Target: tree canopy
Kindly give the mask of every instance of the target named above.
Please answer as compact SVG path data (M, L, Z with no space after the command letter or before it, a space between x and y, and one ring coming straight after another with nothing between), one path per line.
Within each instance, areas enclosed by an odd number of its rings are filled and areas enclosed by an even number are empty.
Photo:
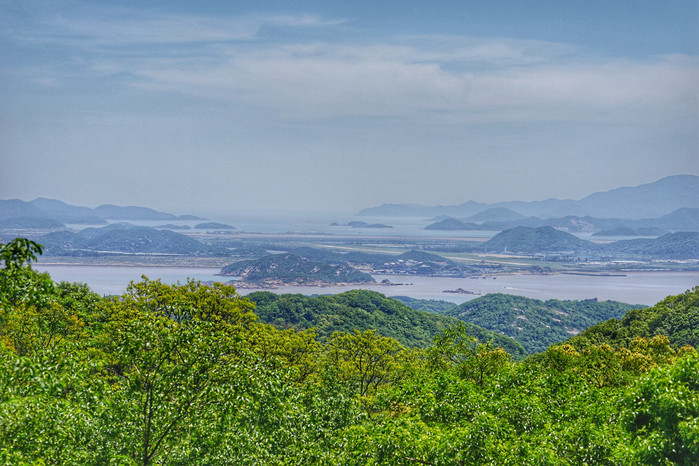
M193 281L173 286L145 278L132 284L122 296L100 297L83 284L57 283L29 268L31 245L24 244L24 257L0 272L0 464L345 464L449 465L456 464L696 464L699 452L699 358L693 347L672 343L685 328L656 316L695 310L699 288L665 300L647 314L629 313L613 327L609 341L578 337L517 362L504 349L472 336L463 323L441 329L426 348L409 347L375 329L336 331L321 340L314 329L276 328L259 320L254 303L226 284L209 286ZM378 296L349 293L336 301L357 308L383 305ZM262 293L258 307L278 299Z

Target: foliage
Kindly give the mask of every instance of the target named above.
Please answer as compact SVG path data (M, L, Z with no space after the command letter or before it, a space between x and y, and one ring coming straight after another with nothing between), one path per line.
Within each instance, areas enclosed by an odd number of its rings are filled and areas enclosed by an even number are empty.
M373 329L334 333L322 343L313 331L278 330L257 320L252 303L225 285L206 286L193 281L172 286L144 278L119 297L101 298L81 284L56 284L32 271L24 264L12 277L45 286L24 287L25 293L6 294L19 287L6 281L2 290L3 314L0 336L0 464L344 464L450 465L455 464L695 464L699 454L699 358L692 347L672 348L673 334L634 338L623 344L560 344L518 363L488 341L476 341L465 323L439 331L428 349L410 349ZM395 306L379 296L352 293L337 300L348 306ZM663 300L662 306L687 309L688 294ZM268 305L280 298L262 293L258 302Z
M389 382L397 364L397 356L402 347L396 340L378 335L374 330L367 330L363 332L356 330L352 333L335 332L330 338L326 346L327 360L329 367L339 381L349 385L352 393L363 396L375 391L382 385Z
M620 319L611 319L593 326L571 339L571 343L576 346L582 347L592 344L598 344L607 343L615 347L628 345L630 341L637 337L651 338L656 335L666 335L675 349L688 345L695 347L699 346L699 286L676 296L670 296L653 306L645 309L638 309L628 312Z
M406 296L393 296L392 298L402 302L415 310L421 311L425 311L440 314L446 314L448 310L455 308L457 304L449 301L428 299L419 299Z
M486 378L498 372L509 364L511 356L501 348L495 348L491 346L491 342L479 343L477 339L469 335L467 328L461 321L457 326L449 328L435 338L434 345L428 350L430 365L434 370L450 370L460 377L472 380L479 386L484 385Z
M42 254L43 246L33 241L23 238L16 238L6 244L0 244L0 258L4 263L5 270L11 270L21 268L25 263L29 264L33 261L37 260L36 254Z
M321 340L325 340L337 331L350 333L354 330L376 330L379 334L393 338L403 345L409 347L428 347L434 337L447 328L455 325L459 322L453 318L413 310L395 299L389 298L377 292L365 290L353 290L338 295L313 297L296 294L277 295L269 292L252 292L247 297L257 305L256 313L263 322L271 324L278 328L292 328L299 329L314 328ZM511 339L470 324L466 324L469 334L483 341L493 340L493 345L502 347L516 358L522 358L525 354L523 348Z
M576 301L564 301L552 299L544 301L500 293L490 294L465 302L446 311L444 315L450 315L492 331L506 335L521 343L529 355L544 351L549 345L562 342L586 328L611 317L621 317L626 312L639 306L612 301L599 301L595 299Z
M674 463L687 465L694 464L699 457L699 359L695 353L686 356L673 365L658 368L640 379L626 395L624 401L626 409L623 415L624 421L632 434L632 445L630 449L639 464L658 464L669 461Z

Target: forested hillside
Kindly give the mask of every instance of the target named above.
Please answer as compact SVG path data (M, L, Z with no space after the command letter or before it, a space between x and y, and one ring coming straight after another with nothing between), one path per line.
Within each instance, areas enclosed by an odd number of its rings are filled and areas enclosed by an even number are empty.
M622 317L626 312L639 306L612 301L599 301L595 299L579 301L548 300L544 301L512 295L499 293L488 295L471 300L445 311L445 315L456 317L494 332L506 335L521 343L529 354L545 351L549 345L565 341L590 326L613 317Z
M256 304L255 312L263 322L271 324L280 329L291 328L298 330L314 328L319 337L324 341L336 331L349 332L356 330L374 330L381 335L393 338L403 345L410 347L425 347L430 346L434 338L448 328L458 324L458 319L425 312L416 311L398 301L376 292L364 290L353 290L338 295L313 297L296 294L277 295L269 292L255 292L245 296ZM503 348L515 358L520 359L527 354L520 344L507 337L497 333L491 332L472 324L465 324L467 333L482 342L492 341L494 346Z
M427 465L574 464L695 464L699 454L699 357L692 346L679 347L677 335L695 324L678 323L675 318L696 313L699 288L622 319L602 345L581 337L515 363L505 350L471 337L465 324L443 329L427 348L409 348L375 330L336 332L320 342L314 330L277 329L258 320L253 303L225 284L207 286L193 282L172 286L146 279L130 285L125 295L104 299L81 284L54 283L48 275L34 272L29 265L43 249L29 240L17 239L0 247L4 268L0 270L0 464L169 464ZM343 305L364 306L364 298L350 294L338 299Z
M626 346L635 338L652 338L658 335L666 335L673 347L678 348L688 344L694 347L699 346L699 286L680 295L668 297L654 306L643 309L636 309L628 312L620 319L611 319L593 326L571 339L571 343L577 347L586 347L592 344L608 344L618 348Z

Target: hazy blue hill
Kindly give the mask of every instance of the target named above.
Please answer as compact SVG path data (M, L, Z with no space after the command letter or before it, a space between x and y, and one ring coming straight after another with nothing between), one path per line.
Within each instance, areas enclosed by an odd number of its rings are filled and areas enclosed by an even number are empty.
M546 220L534 216L530 216L518 220L500 221L488 221L481 224L482 228L491 231L501 231L521 226L533 228L544 226L546 226Z
M0 200L0 219L22 217L48 218L57 220L63 223L97 224L106 224L106 219L121 220L204 220L199 217L189 215L177 216L148 208L135 206L125 207L108 204L102 205L94 209L86 207L71 205L57 199L38 198L30 202L25 202L17 199L7 200Z
M485 250L492 252L501 252L505 251L526 253L589 250L595 249L596 245L588 241L582 240L571 234L561 231L549 226L539 227L540 228L518 227L498 233L484 244Z
M106 219L123 220L176 220L179 218L172 214L157 211L151 208L136 206L128 206L124 207L110 204L103 204L94 209L94 212L101 217Z
M456 325L459 321L455 318L443 316L432 313L416 311L398 301L376 292L364 290L354 290L337 295L313 297L296 294L286 294L278 295L267 292L256 292L246 295L249 299L257 304L256 312L263 322L269 323L279 328L291 328L302 329L314 327L321 339L325 339L336 331L350 332L356 329L362 331L374 328L379 334L394 338L406 346L425 347L430 345L434 337L448 327ZM468 333L483 342L492 340L495 345L502 347L516 358L524 357L525 353L521 345L509 338L486 330L471 324L467 324Z
M137 226L127 222L119 222L117 223L113 223L103 227L92 227L86 228L78 232L78 234L80 237L92 239L107 232L113 231L117 231L126 230Z
M472 201L467 202L456 206L429 206L413 204L384 204L380 206L361 210L357 215L374 216L401 217L431 217L443 215L454 217L465 217L476 214L489 206L488 204Z
M622 218L603 218L587 216L582 217L576 216L569 216L543 219L536 217L529 217L517 220L503 221L490 221L482 223L482 227L492 230L504 230L522 226L534 228L542 226L551 226L557 228L562 228L572 232L609 231L620 229L631 229L636 231L635 235L648 236L656 236L667 233L667 230L682 231L699 231L699 209L693 208L681 208L659 218L626 219ZM625 236L634 236L630 234Z
M424 228L426 230L483 230L484 228L480 225L476 223L470 222L466 222L453 218L449 218L433 223L429 225Z
M76 254L80 251L130 253L209 255L225 254L226 251L206 245L198 241L181 234L168 230L160 230L153 228L118 224L114 224L103 228L88 228L78 233L62 232L54 232L42 237L41 242L47 247L47 254Z
M193 239L175 232L145 227L135 227L124 230L110 231L98 236L93 241L91 249L123 252L144 253L189 254L205 254L212 253L214 249Z
M419 251L412 250L394 257L394 260L405 260L416 261L426 263L437 263L447 265L456 265L456 263L450 260L436 254Z
M642 239L622 240L604 245L599 245L601 249L607 252L617 254L626 254L634 256L650 256L658 258L671 259L699 259L699 232L676 232L666 234L658 238L652 239Z
M482 211L475 215L469 217L463 220L470 222L504 221L509 221L520 220L526 218L524 215L504 207L500 207L498 208L489 208Z
M614 236L661 236L669 233L668 231L657 227L640 227L635 229L627 226L621 226L597 232L591 236L605 236L609 237Z
M306 247L294 248L288 252L315 261L338 265L348 263L366 265L373 265L382 264L390 260L393 256L386 254L376 254L360 252L350 252L346 253L331 251L327 249Z
M624 187L604 192L594 193L580 200L568 200L550 199L530 202L514 201L485 204L471 201L455 206L431 206L404 204L388 204L362 210L360 215L401 216L414 216L430 218L441 215L447 215L453 217L469 217L487 208L507 208L528 217L553 218L568 216L633 219L659 217L681 208L696 208L699 204L699 177L692 175L679 175L663 178L655 182L632 187Z
M0 200L0 219L5 219L23 217L32 217L37 218L46 217L46 214L39 208L27 202L16 199L10 200Z
M367 224L363 226L359 227L360 226L356 226L353 228L363 228L376 229L380 229L393 228L393 226L380 223L373 223L371 224Z
M65 228L65 225L59 221L54 219L41 217L17 217L11 218L0 219L0 229L56 229Z
M636 230L639 236L661 236L665 234L670 233L669 232L661 228L655 227L640 227Z
M543 351L551 344L564 341L588 327L611 318L622 317L626 312L640 306L611 301L600 301L594 300L572 301L549 300L544 301L506 294L488 294L447 310L444 314L455 317L494 332L506 335L521 343L527 352L531 354Z
M523 226L534 228L548 226L572 232L592 232L602 228L614 228L626 224L625 220L617 219L600 219L588 216L581 217L577 216L568 215L563 217L542 219L538 217L528 217L517 220L484 222L482 226L495 230L505 230Z
M354 228L365 228L376 229L389 228L393 228L393 226L380 223L370 223L362 221L350 221L345 225ZM335 224L336 227L341 225Z
M107 223L105 219L96 215L92 208L71 205L59 200L43 198L37 198L29 203L44 211L46 216L66 223L97 224L103 224Z
M640 218L661 216L681 208L694 208L699 205L699 177L692 175L677 175L663 178L655 182L633 187L623 187L604 192L595 193L588 196L579 201L580 205L593 215L602 217Z
M284 284L306 284L313 285L321 282L330 284L339 283L371 283L375 280L369 275L359 271L347 265L335 265L310 260L305 257L287 253L269 255L261 258L237 262L226 266L221 269L218 275L240 277L245 282L263 285Z
M591 236L640 236L637 230L625 226L621 226L608 230L603 230L595 233Z
M160 225L153 227L159 229L180 230L189 230L192 228L187 225L166 224L162 225Z
M225 230L223 229L230 230L234 230L237 228L230 225L216 222L204 222L206 223L201 223L196 225L194 228L201 229L208 229Z
M45 251L46 255L61 255L66 254L71 250L86 249L89 242L89 239L74 232L68 231L58 231L56 232L52 232L40 238L40 242L46 249Z
M695 231L699 231L699 208L682 208L674 211L655 220L649 220L646 222L641 222L646 226L653 226L670 230Z
M656 335L664 335L668 337L673 347L677 349L685 345L699 346L699 286L676 296L669 296L652 307L630 310L621 319L615 318L593 325L568 341L575 346L582 348L592 345L607 343L614 347L627 347L630 341L636 337L650 338Z

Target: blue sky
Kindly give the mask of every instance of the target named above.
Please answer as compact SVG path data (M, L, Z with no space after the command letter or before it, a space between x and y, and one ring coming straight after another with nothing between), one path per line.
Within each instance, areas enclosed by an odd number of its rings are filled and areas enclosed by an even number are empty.
M0 1L0 199L50 197L81 205L145 205L177 213L225 211L352 211L386 202L457 204L471 199L486 202L520 199L580 198L595 191L650 182L668 175L699 172L697 138L698 18L696 1L351 1L111 1Z

